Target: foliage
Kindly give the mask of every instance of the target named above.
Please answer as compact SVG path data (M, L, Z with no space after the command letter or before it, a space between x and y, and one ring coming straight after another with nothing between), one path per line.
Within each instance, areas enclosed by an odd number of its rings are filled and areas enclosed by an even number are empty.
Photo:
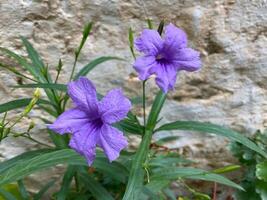
M231 150L233 154L239 161L242 165L244 169L241 183L239 184L247 191L237 191L234 197L238 200L242 200L244 199L251 200L263 200L267 199L267 159L257 152L253 151L242 144L236 142L231 144ZM267 131L262 132L258 131L251 139L251 141L255 142L263 151L267 152Z
M242 191L244 187L247 191L253 190L257 191L257 198L265 194L266 168L266 162L263 162L267 155L260 142L255 140L257 144L231 129L208 123L189 121L178 121L158 126L160 112L167 98L167 94L159 91L154 100L147 121L145 111L143 125L134 113L130 111L125 119L113 125L128 135L135 135L142 138L141 143L136 151L124 150L116 161L109 163L102 151L97 151L95 163L89 168L83 157L68 147L69 137L65 135L60 135L50 130L46 130L53 145L34 139L31 132L35 125L31 122L28 129L22 132L17 132L12 128L26 118L31 110L37 108L47 114L40 117L44 124L49 124L52 117L56 118L67 109L69 98L67 91L67 85L58 82L65 62L60 59L56 68L57 74L53 77L48 66L44 62L38 52L26 38L21 37L22 42L28 54L27 58L5 48L0 48L0 52L14 61L26 72L21 72L17 68L4 63L0 63L1 67L19 77L23 79L23 83L12 88L35 89L42 88L46 96L39 96L36 91L32 98L25 98L13 100L0 105L0 111L3 115L0 128L0 141L10 137L23 137L43 146L38 150L25 152L13 158L0 163L0 196L6 199L29 199L29 195L34 200L41 199L54 184L56 180L52 179L47 183L35 194L29 193L24 185L24 179L34 173L61 164L67 166L64 175L61 179L60 189L52 195L51 199L67 200L76 199L96 199L101 200L122 199L127 200L144 199L175 199L176 195L170 190L169 186L174 181L180 183L192 193L195 199L211 199L208 195L196 191L185 184L183 179L190 179L216 182L239 190L238 195L246 194ZM248 168L249 172L246 178L242 183L242 187L220 174L236 168L227 166L221 169L210 171L188 167L190 162L174 152L159 150L166 147L163 139L152 144L151 140L154 133L168 130L187 130L199 133L210 133L225 137L236 142L234 152ZM92 70L100 64L110 60L124 61L123 59L113 56L104 56L91 61L76 73L76 65L80 54L92 29L92 23L88 23L84 28L82 40L74 54L74 62L69 81L76 80L81 76L85 76ZM24 108L21 114L15 120L8 120L9 111ZM135 59L133 44L134 32L130 28L129 33L130 50ZM145 82L144 80L142 101L144 112L146 109ZM161 22L157 30L161 33L165 22ZM140 101L133 97L132 102L139 105ZM148 20L149 28L152 29L152 22ZM249 188L245 183L250 182ZM251 182L257 184L252 187ZM99 99L103 96L98 93ZM179 199L187 199L185 196ZM177 138L169 138L169 140Z

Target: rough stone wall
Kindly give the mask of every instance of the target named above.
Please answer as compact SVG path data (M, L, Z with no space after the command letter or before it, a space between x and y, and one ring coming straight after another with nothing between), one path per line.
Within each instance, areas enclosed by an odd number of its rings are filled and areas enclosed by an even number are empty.
M163 122L178 120L193 120L208 121L232 127L246 134L250 134L267 126L267 0L125 0L0 0L0 46L25 54L18 35L26 36L38 50L55 75L54 70L59 58L63 59L64 67L60 82L67 83L74 57L73 53L81 38L81 31L84 24L89 21L94 21L93 32L85 46L78 63L78 70L92 59L102 55L115 55L127 59L128 62L113 61L102 64L92 71L88 77L96 83L98 89L103 93L114 87L123 87L128 95L135 96L139 94L141 86L135 77L131 65L133 61L128 46L128 28L132 27L137 35L146 25L145 19L149 16L156 24L162 19L171 22L184 29L188 34L190 46L200 51L203 64L201 71L189 74L184 72L179 74L175 90L168 95L168 100L162 112ZM215 162L220 165L227 161L228 157L222 156L222 151L225 147L225 140L208 136L179 132L182 138L169 146L189 148L189 154L205 163L209 159L207 166ZM2 70L0 70L0 103L19 97L31 95L31 91L27 90L10 91L9 86L16 84L15 76ZM5 157L10 157L29 148L30 143L20 140L14 145L14 140L10 139L0 145L0 156ZM152 79L148 85L151 103L152 95L157 90ZM36 134L40 134L45 125L38 125L35 129ZM33 111L32 116L39 115ZM218 156L218 161L214 155Z

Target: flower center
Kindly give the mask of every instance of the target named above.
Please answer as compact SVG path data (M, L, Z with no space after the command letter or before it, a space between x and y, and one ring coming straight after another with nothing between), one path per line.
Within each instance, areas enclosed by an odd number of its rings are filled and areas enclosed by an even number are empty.
M161 54L159 54L156 56L156 60L160 60L165 59L163 54L159 53Z
M164 54L160 53L156 56L156 61L161 64L167 64L169 62L166 58Z
M101 128L103 124L103 122L101 118L102 117L97 117L99 118L94 119L92 122L96 128Z

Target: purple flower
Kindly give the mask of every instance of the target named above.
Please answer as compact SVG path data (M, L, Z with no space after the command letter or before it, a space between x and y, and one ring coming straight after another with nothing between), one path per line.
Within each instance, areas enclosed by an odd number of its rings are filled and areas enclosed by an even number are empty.
M144 56L140 57L135 61L134 66L135 70L139 73L139 77L141 80L145 80L154 73L156 76L156 83L165 93L169 90L174 88L177 72L181 70L192 71L198 70L201 65L200 56L199 52L187 47L187 37L184 31L176 27L172 24L168 24L165 29L165 35L163 39L156 30L145 29L142 33L140 37L135 40L135 45L138 51L144 53Z
M106 96L100 101L97 100L97 94L94 85L86 78L83 77L78 80L68 84L68 93L76 106L73 108L66 111L59 116L53 124L49 125L49 128L60 134L72 133L72 137L69 144L71 148L77 151L77 152L85 157L89 165L93 163L96 153L96 146L101 147L108 158L110 162L116 159L119 155L120 151L128 145L127 141L122 132L112 126L112 124L121 120L126 117L127 114L131 107L130 101L125 97L120 89L114 89L108 92Z

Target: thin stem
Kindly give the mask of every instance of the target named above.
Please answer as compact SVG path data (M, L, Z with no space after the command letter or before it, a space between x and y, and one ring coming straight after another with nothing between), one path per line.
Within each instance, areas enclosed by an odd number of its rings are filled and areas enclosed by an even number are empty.
M31 137L31 135L27 132L21 133L17 133L11 132L13 135L13 137L23 137L28 139L38 144L51 148L53 148L53 147L47 144L41 142Z
M22 135L22 137L28 138L30 140L40 145L47 146L45 147L54 148L52 146L48 145L37 140L33 138L29 135Z
M146 127L146 95L145 86L146 80L142 82L143 98L142 96L143 110L143 123L144 131L143 129L145 135Z
M73 65L72 70L69 81L71 81L73 77L75 69L77 64L78 57L79 56L75 55L75 60Z
M218 183L214 182L213 195L212 200L217 200L217 184Z
M56 76L55 83L57 83L60 73L60 71L58 71Z

